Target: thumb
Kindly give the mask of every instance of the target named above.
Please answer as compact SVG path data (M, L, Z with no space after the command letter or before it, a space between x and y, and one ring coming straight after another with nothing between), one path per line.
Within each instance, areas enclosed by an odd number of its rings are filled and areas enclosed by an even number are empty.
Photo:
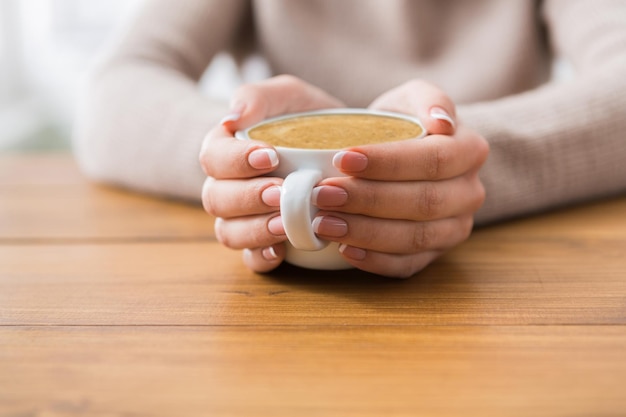
M231 132L246 128L267 118L289 113L301 112L318 109L344 107L342 102L324 91L296 77L288 75L280 75L257 83L245 84L236 90L231 100L231 113L222 120L222 124Z
M451 135L455 132L456 124L456 111L455 106L451 99L440 89L432 84L421 80L412 80L388 91L380 96L371 103L370 108L381 110L386 110L409 114L411 114L418 117L429 134L436 134Z

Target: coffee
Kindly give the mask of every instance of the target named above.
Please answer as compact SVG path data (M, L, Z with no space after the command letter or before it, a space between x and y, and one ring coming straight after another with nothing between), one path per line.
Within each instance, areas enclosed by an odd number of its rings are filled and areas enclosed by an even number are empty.
M321 110L286 115L271 119L234 133L238 140L258 140L276 145L280 164L267 175L284 179L281 187L280 208L282 221L287 238L285 259L288 263L307 268L330 270L353 268L339 252L339 243L326 241L316 236L312 224L318 208L311 204L313 191L324 178L344 177L348 175L332 163L339 149L371 143L377 143L424 137L426 132L417 118L404 114L363 109L346 108Z
M410 120L392 116L372 114L315 114L282 119L266 123L253 128L247 133L250 138L268 143L275 146L306 149L338 149L366 144L371 144L401 140L421 136L423 132L422 127Z

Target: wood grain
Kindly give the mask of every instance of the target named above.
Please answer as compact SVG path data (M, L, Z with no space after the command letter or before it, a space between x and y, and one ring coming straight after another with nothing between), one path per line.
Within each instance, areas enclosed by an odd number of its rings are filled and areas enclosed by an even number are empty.
M196 239L213 238L213 222L198 205L181 202L172 202L165 204L160 200L114 188L91 183L82 177L70 158L66 154L46 156L35 155L0 156L0 240L20 242L52 240L60 241L80 239L121 240L187 238Z
M596 202L476 230L470 239L409 280L390 280L355 270L334 272L308 271L286 265L269 274L256 274L243 267L239 253L220 246L213 235L212 221L198 205L162 200L88 182L66 154L0 155L0 417L35 416L468 416L623 416L626 408L626 248L626 197Z
M6 415L184 416L298 416L302 415L393 416L435 415L440 416L618 416L626 407L623 385L626 334L617 326L461 326L391 326L300 326L295 328L247 326L221 327L93 327L3 328L0 333L5 369L0 375L0 385L10 389L0 391L0 399Z
M338 272L305 271L288 265L269 275L254 274L243 267L238 252L229 250L214 242L144 242L97 244L20 245L0 246L0 305L4 306L0 315L0 324L46 325L77 324L239 325L266 324L407 324L626 324L624 259L603 246L573 246L559 242L504 242L492 244L479 240L472 241L441 259L415 278L401 281L378 277L355 270Z

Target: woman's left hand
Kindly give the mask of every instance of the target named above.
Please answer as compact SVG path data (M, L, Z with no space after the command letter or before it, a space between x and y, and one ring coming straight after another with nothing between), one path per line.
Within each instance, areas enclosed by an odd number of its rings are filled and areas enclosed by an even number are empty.
M341 243L342 254L354 267L377 274L396 277L408 277L421 270L440 255L468 238L473 226L473 215L484 201L485 191L478 175L479 169L487 158L489 147L484 137L455 121L455 109L451 100L437 88L423 81L415 80L402 85L382 95L371 104L370 108L393 111L415 115L421 120L429 133L425 138L351 148L339 153L333 163L350 177L329 178L321 182L314 194L315 204L321 209L314 222L316 233L323 238Z

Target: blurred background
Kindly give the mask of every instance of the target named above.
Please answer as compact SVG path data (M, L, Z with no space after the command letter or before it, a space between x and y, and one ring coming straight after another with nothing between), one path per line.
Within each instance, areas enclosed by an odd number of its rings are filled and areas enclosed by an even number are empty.
M106 2L96 2L77 0L0 0L0 150L15 149L44 149L68 148L71 123L80 86L97 51L114 28L138 1L110 0Z
M99 1L77 0L0 0L0 151L17 150L23 151L69 149L72 121L81 87L95 58L113 32L128 21L143 0L115 0ZM227 100L234 88L243 80L254 81L269 76L269 71L261 58L255 56L247 62L242 71L238 72L231 58L226 55L218 55L203 77L201 88L210 96ZM567 78L570 72L567 66L556 64L555 75L559 78Z
M117 0L97 1L75 0L0 0L0 151L17 150L23 151L69 149L72 122L78 97L87 73L97 55L113 32L128 21L143 0ZM240 83L240 77L232 60L227 55L218 55L203 78L202 87L209 95L227 100L231 92ZM255 74L247 78L259 78L265 76L262 64L253 60L245 72Z

